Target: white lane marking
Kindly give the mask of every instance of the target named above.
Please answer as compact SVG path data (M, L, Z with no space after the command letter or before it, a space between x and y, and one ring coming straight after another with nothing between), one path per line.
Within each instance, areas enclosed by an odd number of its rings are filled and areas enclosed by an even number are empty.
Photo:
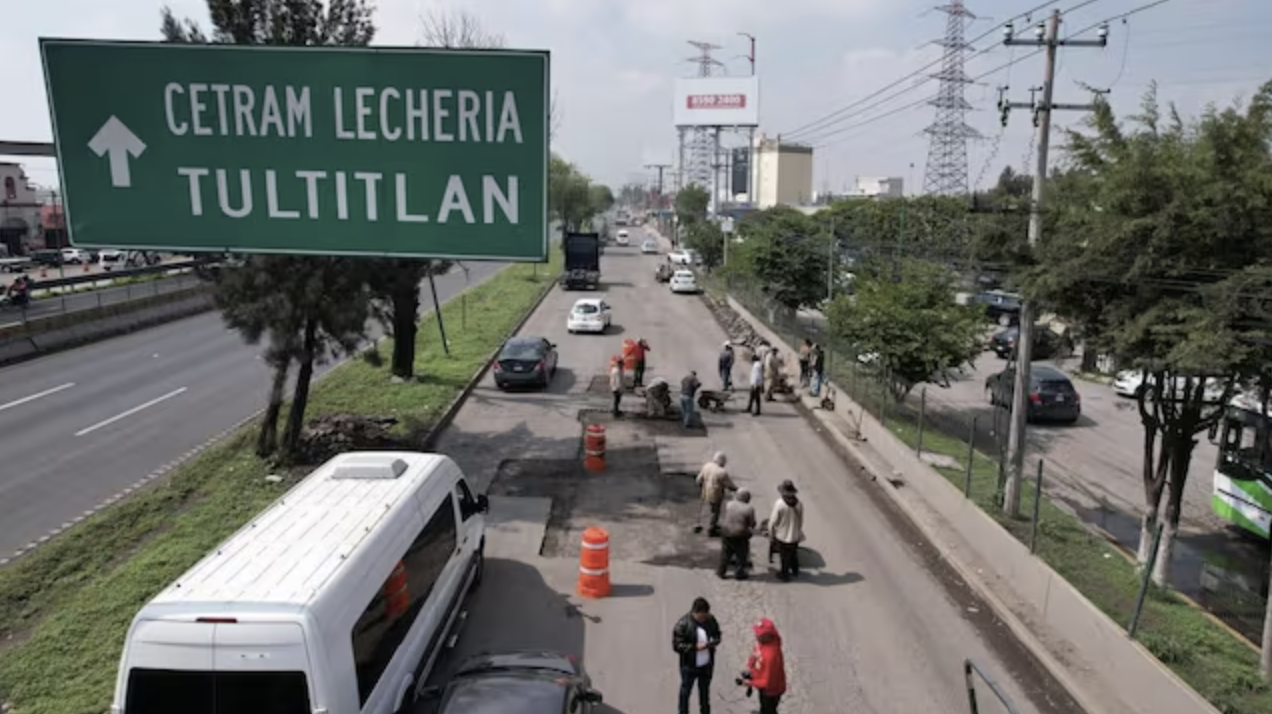
M74 434L75 437L83 436L97 430L172 398L187 391L188 387L182 387L159 397L148 401L88 427L79 431Z
M74 387L77 383L67 383L4 404L0 404L0 412L16 407L65 390Z

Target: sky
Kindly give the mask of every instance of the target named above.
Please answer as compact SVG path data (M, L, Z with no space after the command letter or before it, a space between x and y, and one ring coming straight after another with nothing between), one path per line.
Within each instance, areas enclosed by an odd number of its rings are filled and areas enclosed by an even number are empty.
M461 2L378 0L376 45L410 46L420 40L421 17L463 9L514 48L550 50L560 126L552 147L595 180L614 186L650 180L655 173L644 165L674 162L678 137L672 122L672 88L676 78L695 75L693 39L722 46L714 54L729 75L749 74L747 33L756 36L761 132L813 145L817 190L849 191L858 177L902 177L910 194L921 190L929 143L922 129L933 121L934 109L921 102L935 93L937 81L923 79L938 68L947 17L928 2L902 0L468 0ZM1065 11L1062 38L1112 17L1108 47L1060 49L1055 102L1084 103L1091 99L1083 85L1107 90L1118 115L1131 113L1154 80L1162 102L1174 102L1186 117L1213 103L1226 107L1272 77L1272 3L1267 0L1169 0L1121 19L1117 18L1154 0L1067 0L1050 3L1032 18L1040 21L1054 7ZM133 40L158 40L161 1L151 0L5 0L0 15L0 83L5 99L0 117L0 140L50 141L51 131L36 38L57 37ZM1041 83L1044 61L1030 49L1003 47L997 24L1044 4L1044 0L979 0L965 4L979 18L967 24L967 39L991 33L974 43L966 73L978 81L966 88L968 123L983 137L968 143L968 182L972 188L988 187L1006 165L1032 173L1033 128L1027 112L1017 110L1003 129L997 109L998 85L1008 85L1011 101L1027 101L1029 88ZM22 159L33 182L49 186L58 183L53 160ZM205 0L168 0L175 13L207 25ZM1083 120L1080 111L1057 113L1056 125L1075 127ZM1018 36L1032 37L1029 21L1017 20ZM867 101L865 97L900 81L895 87ZM1094 29L1078 36L1094 39Z

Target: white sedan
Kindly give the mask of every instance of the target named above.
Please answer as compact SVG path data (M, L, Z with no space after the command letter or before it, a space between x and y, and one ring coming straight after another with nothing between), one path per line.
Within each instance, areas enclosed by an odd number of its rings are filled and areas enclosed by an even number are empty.
M1143 390L1149 387L1147 383L1147 376L1142 370L1124 370L1117 373L1112 385L1116 394L1125 397L1137 398ZM1204 396L1207 401L1217 401L1222 398L1225 386L1220 379L1211 378L1206 380ZM1186 377L1174 377L1175 389L1184 390L1186 383Z
M600 299L594 298L586 298L576 301L567 319L567 331L572 334L581 332L604 333L611 325L611 310L607 303Z
M673 265L691 265L693 261L692 255L688 251L682 250L674 250L667 255L667 261Z
M673 274L669 282L671 292L676 293L699 293L699 287L696 281L696 277L692 271L688 270L677 270Z
M641 248L642 254L657 254L659 251L657 242L651 239L647 239L642 243Z

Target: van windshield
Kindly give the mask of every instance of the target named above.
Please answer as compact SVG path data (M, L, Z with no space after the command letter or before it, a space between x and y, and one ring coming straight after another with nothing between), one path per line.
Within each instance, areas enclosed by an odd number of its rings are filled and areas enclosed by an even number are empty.
M311 711L306 674L298 671L230 671L226 672L166 670L135 668L130 670L124 711L129 714L240 714L245 711L254 714L307 714Z

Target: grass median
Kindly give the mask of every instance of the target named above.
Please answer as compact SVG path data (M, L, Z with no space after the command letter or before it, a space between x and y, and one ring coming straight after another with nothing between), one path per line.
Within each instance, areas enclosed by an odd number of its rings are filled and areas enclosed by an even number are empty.
M87 714L108 708L126 628L135 612L151 597L286 490L291 479L272 484L264 477L277 471L253 455L255 421L178 468L160 482L103 511L0 572L0 704L12 705L14 714ZM449 339L450 357L442 352L435 315L426 317L418 334L416 382L393 384L386 368L353 359L335 369L314 386L308 417L337 413L397 417L402 433L418 433L436 420L549 285L560 267L560 251L553 249L549 266L518 265L507 269L443 306L442 314ZM383 344L379 351L388 356L391 345Z
M1272 687L1259 676L1259 653L1205 613L1168 590L1153 587L1145 602L1135 639L1224 714L1266 714L1272 711ZM1074 514L1055 505L1045 494L1046 468L1044 463L1044 492L1040 503L1036 554L1115 622L1124 627L1130 622L1141 581L1137 568L1119 549L1093 532ZM970 498L999 524L1027 545L1030 541L1035 494L1036 461L1026 467L1030 479L1023 483L1021 516L1013 519L1003 512L997 501L998 463L993 457L973 450ZM962 492L967 483L968 442L929 428L922 435L923 452L946 456L959 465L935 468ZM889 413L888 430L913 448L919 437L916 425Z

